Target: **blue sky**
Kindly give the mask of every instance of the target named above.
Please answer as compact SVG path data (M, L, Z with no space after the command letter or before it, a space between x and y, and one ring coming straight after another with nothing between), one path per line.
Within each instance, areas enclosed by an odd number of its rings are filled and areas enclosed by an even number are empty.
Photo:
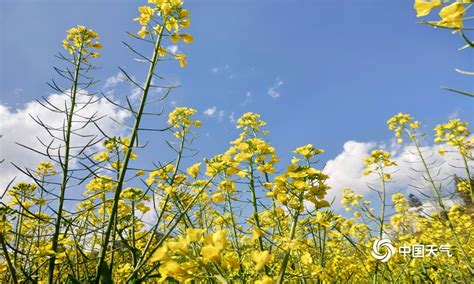
M392 137L385 124L386 120L397 112L408 112L427 125L425 130L430 133L434 126L454 115L473 123L473 100L464 96L452 94L441 89L442 85L473 91L472 80L456 73L453 68L474 71L474 58L471 51L456 51L463 43L459 36L418 24L411 1L378 1L374 0L346 1L303 0L299 1L263 0L191 0L184 3L191 12L191 27L189 32L196 38L193 44L178 47L189 56L187 68L180 69L175 62L160 66L161 74L171 80L180 82L182 87L175 91L165 107L165 111L171 110L171 100L177 105L196 108L204 125L199 131L200 137L196 145L202 156L212 156L225 150L238 133L229 117L233 112L235 118L247 111L259 112L267 122L271 141L285 161L295 147L309 143L326 150L322 161L334 158L341 152L345 141L389 141ZM140 27L133 19L137 14L136 7L147 1L65 1L3 0L0 4L0 102L13 110L34 99L52 92L45 83L54 75L51 67L59 63L53 56L62 48L60 44L67 29L79 23L99 32L104 48L97 64L102 67L94 76L102 81L95 90L106 92L102 87L108 78L117 74L119 65L143 80L145 73L145 66L134 63L132 54L122 45L122 41L140 45L125 33L136 32ZM130 88L122 86L113 93L117 99L129 94ZM206 117L203 111L216 106L215 117ZM218 111L223 111L223 119L219 119ZM157 149L148 149L151 155Z

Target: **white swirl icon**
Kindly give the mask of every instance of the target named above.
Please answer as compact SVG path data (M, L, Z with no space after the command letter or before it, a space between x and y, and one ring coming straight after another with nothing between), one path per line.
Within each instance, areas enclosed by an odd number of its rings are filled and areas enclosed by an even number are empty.
M395 251L394 247L392 245L390 240L388 239L376 239L373 244L373 249L372 256L378 260L383 261L381 262L386 262L391 258Z

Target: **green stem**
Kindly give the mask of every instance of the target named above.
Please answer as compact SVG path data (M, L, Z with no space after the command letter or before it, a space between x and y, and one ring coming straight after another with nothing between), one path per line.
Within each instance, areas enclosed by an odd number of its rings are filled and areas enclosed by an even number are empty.
M291 248L289 247L286 252L282 262L280 271L278 276L277 283L278 284L279 284L283 283L284 279L285 271L288 264L289 259L291 252ZM300 212L299 208L294 216L292 225L290 233L290 240L291 242L294 238L296 231L296 229Z
M171 225L166 233L161 237L156 246L154 250L151 251L150 255L139 264L134 270L131 276L130 275L126 282L130 281L136 274L141 267L146 264L148 260L152 255L164 242L170 235L185 215L192 207L198 199L202 193L208 186L211 183L215 176L212 176L193 198L189 204L185 207L183 211L176 219L173 225ZM156 264L147 272L139 279L136 281L140 282L149 276L161 263Z
M231 195L232 194L228 193L226 195L227 203L231 217L231 221L232 229L234 236L234 243L238 258L239 262L239 271L243 276L244 271L243 266L241 260L242 256L241 254L241 250L239 245L239 241L237 231L237 225L235 221L233 209L232 208Z
M4 237L2 233L0 233L0 241L5 260L6 260L8 268L10 272L12 280L12 283L16 284L17 283L18 283L16 272L16 271L13 264L12 263L6 246Z
M455 230L454 226L449 217L448 211L444 205L441 195L437 187L434 182L429 169L425 160L422 154L419 146L415 137L411 133L408 129L405 129L409 137L412 141L415 147L420 158L426 173L429 181L436 196L437 201L441 209L446 216L447 222L457 244L463 255L466 260L466 264L469 271L471 275L474 275L474 268L472 267L470 258L467 254L460 241Z
M383 228L385 216L386 196L386 187L385 182L383 168L380 173L379 172L382 183L382 200L381 212L379 222L380 222L379 235L379 239L382 239L383 233ZM377 261L374 273L373 284L377 283L377 276L379 268L379 264Z
M470 188L471 198L473 204L474 202L474 188L472 180L471 175L468 164L467 160L464 154L461 154L462 156L466 171L467 175L467 181Z
M138 135L139 127L146 103L147 97L148 94L159 55L159 48L161 44L164 29L163 27L155 44L152 59L150 63L149 69L142 96L139 109L136 115L136 119L133 128L129 144L126 150L115 192L112 209L109 218L104 238L99 255L99 258L97 263L96 272L94 283L99 284L102 268L105 263L105 258L110 237L116 214L118 209L118 205L123 187L128 165L132 151L132 147ZM165 18L164 24L166 22Z
M24 214L24 210L23 207L21 207L19 212L18 213L18 222L16 223L15 234L15 248L13 258L13 263L16 267L17 263L17 258L18 252L20 249L20 242L21 230L23 223ZM22 197L22 202L24 201L24 197Z
M73 81L73 85L71 91L71 103L69 113L67 113L67 127L65 135L65 147L64 162L62 168L62 178L59 197L57 210L57 217L55 221L54 230L51 242L51 248L54 253L49 260L48 271L48 284L52 284L54 275L56 255L58 245L58 241L61 227L61 222L66 189L68 184L69 176L68 178L71 143L71 132L73 121L74 111L76 104L76 100L80 68L81 66L83 45L81 45L76 63Z
M249 185L251 193L253 210L253 214L255 223L255 226L260 230L261 230L258 213L258 209L256 193L255 188L254 173L252 160L251 163L249 167L250 173L250 181ZM262 237L258 236L259 247L260 251L263 251L264 249L263 241Z

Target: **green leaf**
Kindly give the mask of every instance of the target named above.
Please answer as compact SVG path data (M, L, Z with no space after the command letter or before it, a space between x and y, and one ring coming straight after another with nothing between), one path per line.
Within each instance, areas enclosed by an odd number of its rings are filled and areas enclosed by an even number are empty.
M472 97L474 97L474 93L470 93L468 92L455 89L447 87L442 87L443 89L453 92L464 95Z

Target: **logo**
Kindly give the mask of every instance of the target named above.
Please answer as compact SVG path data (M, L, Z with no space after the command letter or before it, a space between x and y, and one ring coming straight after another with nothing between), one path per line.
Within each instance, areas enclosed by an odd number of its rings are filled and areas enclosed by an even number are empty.
M372 255L374 258L383 262L387 262L392 256L395 252L395 248L392 245L390 240L388 239L376 239L373 244L373 248Z

